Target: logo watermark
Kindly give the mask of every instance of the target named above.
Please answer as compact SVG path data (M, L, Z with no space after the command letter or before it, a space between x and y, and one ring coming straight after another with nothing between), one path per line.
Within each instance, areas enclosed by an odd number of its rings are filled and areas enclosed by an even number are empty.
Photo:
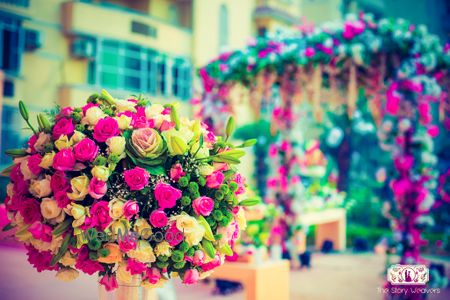
M387 280L393 285L426 285L429 280L429 270L427 266L423 265L403 265L397 264L390 267L387 272Z

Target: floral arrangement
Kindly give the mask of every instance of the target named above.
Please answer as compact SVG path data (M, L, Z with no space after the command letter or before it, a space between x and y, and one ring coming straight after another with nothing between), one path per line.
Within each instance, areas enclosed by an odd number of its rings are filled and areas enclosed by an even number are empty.
M370 111L380 132L378 136L383 150L390 152L397 176L391 183L396 205L396 217L392 222L399 252L403 262L412 263L420 261L420 247L426 242L421 235L424 225L429 222L428 216L437 192L446 195L442 188L436 191L438 174L434 169L433 139L440 135L439 115L443 117L443 127L448 129L448 96L444 91L449 88L448 71L450 67L450 44L443 45L437 36L430 34L425 26L417 26L403 19L375 19L373 15L361 13L360 15L350 15L342 22L328 23L319 28L293 34L255 40L246 49L223 54L201 69L199 73L203 81L204 95L199 101L204 120L208 120L212 125L224 123L220 118L208 113L218 106L231 112L231 93L226 92L235 84L244 84L250 89L250 101L257 115L262 108L271 107L267 102L273 86L278 84L283 102L273 109L275 127L281 131L293 131L287 125L294 122L296 104L303 100L310 101L316 120L321 121L321 102L324 98L341 104L352 118L357 106L358 88L363 86L365 95L369 100ZM336 130L330 140L332 145L338 145L341 133ZM327 88L332 96L322 97L322 87ZM283 166L289 169L289 161ZM287 120L285 124L276 120ZM341 91L346 90L344 98Z
M20 101L20 112L33 133L26 148L7 151L14 159L14 164L6 170L10 177L5 204L11 223L4 229L14 229L16 239L25 244L29 262L40 272L46 270L57 271L56 277L65 280L75 279L80 271L91 275L98 272L101 284L108 290L116 288L120 282L127 283L138 276L143 287L158 287L170 278L179 276L185 284L194 284L224 262L224 255L233 253L230 246L246 225L242 207L256 204L255 199L241 199L245 189L245 180L235 169L245 152L241 148L255 144L252 139L236 147L227 141L234 128L233 118L228 121L225 137L216 136L200 122L178 117L176 104L162 106L141 98L117 100L104 91L89 97L85 106L76 108L68 107L60 109L53 115L39 114L37 118L39 128L34 130L26 106Z

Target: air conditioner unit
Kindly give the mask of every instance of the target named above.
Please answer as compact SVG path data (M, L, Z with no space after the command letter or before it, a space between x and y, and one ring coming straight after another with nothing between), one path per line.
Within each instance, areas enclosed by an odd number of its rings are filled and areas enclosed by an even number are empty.
M95 41L91 39L78 37L72 41L71 48L71 55L76 58L90 59L95 57Z
M25 43L24 41L26 51L33 51L42 47L43 41L41 40L43 40L41 32L38 31L33 29L25 29Z

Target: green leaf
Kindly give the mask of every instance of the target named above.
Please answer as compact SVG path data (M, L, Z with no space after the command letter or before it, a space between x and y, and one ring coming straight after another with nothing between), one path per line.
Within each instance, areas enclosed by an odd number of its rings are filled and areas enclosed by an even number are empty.
M52 235L57 236L61 235L64 231L68 228L72 221L71 219L66 219L65 221L59 224L53 229L52 234Z
M11 172L15 165L13 165L15 164L11 165L1 171L0 174L2 176L9 176Z
M145 166L145 169L152 175L164 175L165 173L165 168L159 165L157 166Z
M50 265L53 266L63 257L66 252L68 248L71 237L71 234L67 234L64 238L61 246L57 254L53 256L52 260Z
M6 225L2 228L2 230L3 232L8 231L14 228L15 226L10 223Z
M230 116L228 119L225 130L225 141L227 141L232 135L234 131L235 127L235 121L233 116Z
M215 241L215 239L209 224L204 217L200 215L197 219L199 223L205 230L205 238L210 241Z
M231 248L228 244L225 244L224 246L219 249L220 253L224 254L228 256L232 256L233 254L233 252Z
M239 148L243 148L250 147L256 144L257 143L257 139L249 139L245 141L239 146L237 147Z
M171 110L170 115L171 121L175 123L175 129L178 130L180 129L180 120L176 109L174 105L171 105Z
M27 155L27 153L25 149L7 149L9 150L5 150L5 154L9 156L16 157L22 157Z
M211 258L215 258L215 249L213 245L210 240L203 239L201 243L203 248L208 256Z
M254 198L249 198L241 201L240 203L239 201L239 206L253 206L259 204L261 201L262 200L258 197L252 197Z

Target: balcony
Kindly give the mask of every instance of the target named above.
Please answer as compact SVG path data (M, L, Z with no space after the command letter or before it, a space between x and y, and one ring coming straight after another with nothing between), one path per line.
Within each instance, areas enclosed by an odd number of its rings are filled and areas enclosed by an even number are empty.
M259 0L252 16L256 19L275 19L283 23L290 25L298 23L300 19L301 14L300 7L297 3L297 1L291 1L269 0Z
M165 53L178 56L190 57L192 53L192 34L190 30L169 23L146 14L95 3L71 2L62 3L62 9L61 20L65 34L72 36L83 35L106 38L110 38L143 46Z

